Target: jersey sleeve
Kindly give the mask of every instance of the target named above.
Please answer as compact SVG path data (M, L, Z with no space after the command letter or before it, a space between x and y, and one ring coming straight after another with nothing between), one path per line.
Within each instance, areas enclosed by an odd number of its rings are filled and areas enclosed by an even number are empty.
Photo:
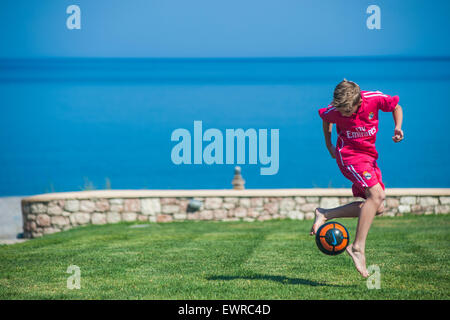
M386 94L381 94L379 97L378 108L383 111L386 112L392 112L395 108L397 105L399 101L399 97L397 96L390 96Z
M329 107L319 109L319 116L325 121L331 123L336 123L337 121L337 115L338 111L332 106L327 106Z

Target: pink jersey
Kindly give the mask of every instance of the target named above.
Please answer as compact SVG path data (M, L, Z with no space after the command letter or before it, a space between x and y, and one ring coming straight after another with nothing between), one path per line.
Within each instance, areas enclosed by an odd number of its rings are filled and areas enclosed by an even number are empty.
M378 131L378 109L387 112L393 112L399 101L399 96L391 96L384 94L379 91L361 91L362 103L358 110L349 117L343 117L337 109L330 105L326 108L319 109L319 114L322 119L327 122L336 124L338 137L336 145L336 160L342 165L346 165L355 164L365 160L376 160L378 157L378 153L375 147L376 135Z

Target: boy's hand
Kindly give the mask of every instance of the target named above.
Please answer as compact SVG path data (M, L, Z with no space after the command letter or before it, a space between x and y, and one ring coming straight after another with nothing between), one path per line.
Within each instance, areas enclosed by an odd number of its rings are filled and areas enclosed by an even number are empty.
M392 138L395 143L399 142L404 139L404 135L402 130L399 128L395 128L394 131L394 136Z
M333 159L337 158L336 157L335 151L335 147L332 145L330 145L327 147L330 154Z

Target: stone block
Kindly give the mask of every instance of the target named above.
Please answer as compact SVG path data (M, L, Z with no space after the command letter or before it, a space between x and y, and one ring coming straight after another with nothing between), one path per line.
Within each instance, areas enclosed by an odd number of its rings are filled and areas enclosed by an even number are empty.
M137 220L141 222L145 222L148 221L148 216L139 214L137 216Z
M306 202L306 198L304 197L295 197L294 199L297 204L305 204Z
M62 215L63 211L63 209L58 205L53 204L49 204L48 209L48 214L53 216Z
M290 219L297 220L304 220L305 216L303 212L296 210L297 211L293 211L289 212L288 216Z
M123 205L124 200L120 198L115 198L113 199L109 199L110 206L111 205Z
M173 217L171 215L161 214L156 217L156 222L169 222L173 221Z
M125 212L123 213L122 214L122 220L128 222L132 222L136 221L137 217L137 213L133 212Z
M317 208L317 204L313 203L307 203L300 206L300 211L305 212L312 212L310 211L315 212L313 211Z
M30 210L32 214L36 214L47 213L47 205L43 203L32 203L30 206Z
M419 204L424 207L433 206L438 205L439 203L439 199L436 197L419 197Z
M173 214L173 216L174 220L178 220L178 221L182 220L186 220L187 218L187 214L183 212L184 213L177 213Z
M106 219L107 223L116 223L121 221L121 214L117 212L107 212L106 215Z
M225 197L224 200L224 202L237 204L239 202L239 198L237 197Z
M329 209L331 208L335 208L340 206L340 203L339 198L335 197L322 197L320 201L320 207L323 208Z
M37 238L42 236L44 234L41 232L37 232L38 231L34 232L31 232L32 238Z
M288 212L294 210L296 203L294 199L290 198L285 198L281 200L279 209L282 211Z
M77 222L74 214L70 214L72 215L68 216L70 223L72 226L77 226L78 224Z
M77 212L73 214L76 223L81 225L86 224L87 224L90 222L90 218L91 218L89 213Z
M29 203L21 202L22 214L25 215L30 214L31 212L30 205Z
M199 212L194 212L192 213L187 213L187 220L199 220Z
M95 201L95 211L98 212L105 212L109 211L110 207L110 204L108 200L106 199L99 199Z
M99 225L106 224L106 214L102 213L98 213L96 212L92 214L91 219L92 224Z
M274 215L272 214L277 214L279 210L279 204L276 202L270 202L265 204L264 205L264 210L266 213L267 214Z
M393 208L391 209L385 210L383 214L383 216L387 216L392 217L396 216L397 212L398 214L398 210L397 208Z
M412 205L416 204L416 197L414 196L404 196L400 198L400 204L403 205Z
M116 212L120 213L123 212L123 205L111 205L110 207L110 211L112 212Z
M199 212L199 219L202 220L213 220L214 216L213 215L213 211L211 210L203 210Z
M62 227L63 227L70 224L70 222L69 218L62 216L52 216L51 219L51 223L53 226Z
M450 197L446 196L443 196L439 197L440 204L444 205L449 204L450 204Z
M58 228L52 227L48 227L43 229L43 234L46 235L56 233L60 231L62 231Z
M125 199L124 202L124 211L127 212L140 212L141 210L141 204L140 199Z
M51 225L51 221L49 216L46 214L39 214L38 216L37 214L36 221L37 225L41 227L49 227Z
M176 198L160 198L160 201L161 205L177 205L179 204L179 200Z
M48 209L48 214L52 216L55 216L62 215L63 211L61 207L59 206L49 206Z
M307 197L306 198L307 203L319 203L319 197L311 196Z
M158 198L150 198L146 199L141 199L141 213L145 215L155 216L160 213L161 213L161 207L160 202Z
M399 204L400 206L400 201L398 199L390 197L389 197L387 198L386 199L386 204L385 206L389 208L398 208Z
M311 220L315 218L315 213L313 212L306 212L304 215L304 219L307 220Z
M214 218L215 220L219 220L226 219L228 215L227 210L221 209L217 209L213 211Z
M219 197L215 197L211 198L207 197L204 204L204 208L208 210L213 209L219 209L222 207L223 199Z
M35 221L27 221L25 224L24 231L28 231L31 232L36 230L37 228L37 226Z
M64 207L65 211L74 212L80 211L79 210L79 200L67 200L65 201L65 205Z
M79 211L84 212L91 213L95 211L95 205L94 201L90 200L81 200L79 206Z
M437 205L436 207L435 205L435 210L434 210L436 214L446 214L450 213L450 205Z
M246 208L250 208L252 206L251 201L251 199L249 198L240 198L239 203L239 207Z
M178 205L162 205L161 212L164 214L172 214L177 213L181 210L180 209Z
M180 212L185 213L187 213L187 209L189 205L189 200L182 199L181 201L180 199L178 206L179 204L179 208Z
M242 218L247 216L247 209L242 207L238 207L233 210L234 211L233 216L238 218Z
M257 218L258 221L264 221L271 220L272 218L272 216L270 215L264 214L266 215L262 215L258 217Z
M222 207L225 209L233 209L237 206L236 205L235 203L225 202L222 205Z
M254 207L263 207L264 202L263 199L264 198L258 197L252 197L251 199L250 197L251 205L250 207L256 208Z

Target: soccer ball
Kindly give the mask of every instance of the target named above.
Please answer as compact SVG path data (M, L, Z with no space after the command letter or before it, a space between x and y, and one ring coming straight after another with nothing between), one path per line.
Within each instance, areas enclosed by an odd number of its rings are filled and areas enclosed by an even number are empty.
M341 224L337 222L327 222L321 226L318 230L316 234L316 243L319 249L324 253L328 255L337 255L343 252L346 248L349 243L350 239L349 234L346 228Z

